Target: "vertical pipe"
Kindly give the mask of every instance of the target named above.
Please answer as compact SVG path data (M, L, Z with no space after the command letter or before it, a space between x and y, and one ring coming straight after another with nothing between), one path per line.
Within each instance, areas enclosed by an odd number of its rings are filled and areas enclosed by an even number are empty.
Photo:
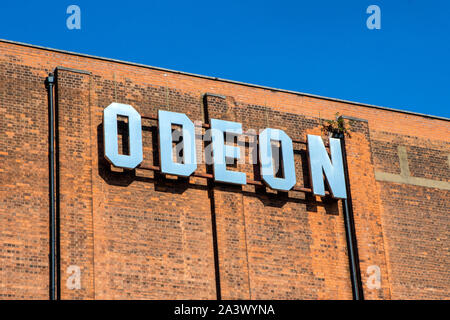
M344 134L340 134L336 137L341 140L341 147L344 166L344 170L346 185L347 199L343 199L343 205L345 229L349 259L349 265L351 278L353 298L355 300L364 300L363 293L360 271L358 250L355 229L351 194L348 171L345 141Z
M53 90L55 81L55 77L53 73L50 73L46 80L46 85L48 92L48 103L49 125L49 186L50 208L50 212L49 225L50 223L49 247L50 251L49 256L49 275L50 279L49 288L49 296L50 300L56 300L57 298L56 260L56 230L55 223L56 219L55 196L55 168L54 145L55 138L54 125L54 101Z
M220 272L219 251L218 247L217 228L217 224L215 202L214 191L215 187L215 183L213 179L208 179L207 183L208 191L208 196L210 200L211 215L212 233L214 260L215 277L216 287L216 300L222 300L221 291ZM203 102L204 124L210 124L210 119L208 110L207 93L203 97ZM207 172L211 174L212 170L211 165L207 165ZM206 149L206 141L204 141L204 146Z
M216 290L216 300L222 300L221 292L220 273L219 267L218 244L217 233L216 212L215 208L214 187L215 187L213 179L208 179L207 183L208 189L208 195L210 199L211 214L212 232L213 243L214 261L215 270Z

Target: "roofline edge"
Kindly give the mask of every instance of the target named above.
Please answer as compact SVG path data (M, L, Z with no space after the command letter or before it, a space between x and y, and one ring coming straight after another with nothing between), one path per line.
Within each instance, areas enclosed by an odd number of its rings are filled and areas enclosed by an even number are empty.
M450 121L450 118L426 114L410 111L386 107L335 98L328 97L284 89L275 88L261 85L253 84L232 80L209 76L174 70L165 68L152 66L138 63L103 57L80 53L60 49L56 49L42 46L15 41L3 39L0 38L0 42L12 44L39 49L55 52L100 60L112 62L134 66L161 71L190 76L206 79L241 85L268 90L271 90L286 93L321 99L330 101L350 104L360 106L407 114L417 116L446 121Z

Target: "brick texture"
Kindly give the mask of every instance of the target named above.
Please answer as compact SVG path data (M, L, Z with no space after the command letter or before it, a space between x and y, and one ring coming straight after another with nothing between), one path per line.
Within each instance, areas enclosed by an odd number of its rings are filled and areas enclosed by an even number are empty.
M269 127L283 129L294 141L294 154L298 186L309 188L306 142L306 134L321 134L321 119L333 119L336 112L359 119L346 120L352 136L345 139L362 283L365 299L449 299L450 282L449 225L450 131L449 121L216 80L9 43L0 41L0 226L0 299L47 299L49 290L49 232L48 99L44 81L49 72L56 71L57 145L60 245L60 277L61 299L247 299L352 299L342 202L296 191L276 192L264 186L232 186L197 177L165 177L149 168L159 165L156 121L143 118L144 161L138 169L125 171L111 166L103 156L102 110L113 102L130 104L144 117L156 117L158 109L186 113L191 120L209 123L212 118L240 122L244 131ZM259 169L247 161L228 168L245 172L249 180L260 180ZM68 285L74 276L70 272L74 266L80 270L80 289ZM373 284L373 266L381 270L379 287ZM201 164L197 172L212 173L212 167ZM248 161L250 149L242 147Z

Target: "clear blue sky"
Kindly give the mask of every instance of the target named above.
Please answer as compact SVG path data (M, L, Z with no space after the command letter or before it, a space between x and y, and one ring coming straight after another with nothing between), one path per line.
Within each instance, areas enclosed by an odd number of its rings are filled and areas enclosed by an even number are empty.
M0 1L0 38L178 70L268 86L429 114L450 117L450 0L374 0L246 1L193 1L61 1ZM81 30L70 30L66 27L67 7L76 3L81 9ZM368 30L366 8L374 3L381 8L381 30Z

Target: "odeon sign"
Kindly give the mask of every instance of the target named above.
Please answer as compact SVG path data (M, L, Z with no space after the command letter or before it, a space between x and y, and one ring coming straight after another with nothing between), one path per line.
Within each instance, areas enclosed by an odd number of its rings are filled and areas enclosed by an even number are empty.
M143 160L141 115L130 105L118 103L113 103L104 109L103 116L104 142L104 153L107 160L116 167L128 169L135 169ZM161 173L187 177L193 174L197 168L197 161L195 131L195 125L185 114L158 110L158 127L160 166ZM292 140L282 129L266 128L258 134L258 159L262 179L266 185L275 190L288 191L293 188L296 182L293 146ZM320 136L307 135L309 167L313 195L325 196L324 176L327 181L332 197L343 199L347 198L340 139L329 138L331 160ZM242 127L240 123L215 119L211 119L210 124L212 147L212 162L214 181L242 185L247 184L246 173L228 170L226 165L228 159L241 159L240 148L225 143L224 135L229 134L236 136L242 134ZM118 149L118 116L128 117L129 154L120 154ZM183 157L182 161L175 161L174 156L172 126L181 127L182 137ZM280 166L283 172L281 178L275 175L275 166L272 151L272 141L277 142L281 148Z

